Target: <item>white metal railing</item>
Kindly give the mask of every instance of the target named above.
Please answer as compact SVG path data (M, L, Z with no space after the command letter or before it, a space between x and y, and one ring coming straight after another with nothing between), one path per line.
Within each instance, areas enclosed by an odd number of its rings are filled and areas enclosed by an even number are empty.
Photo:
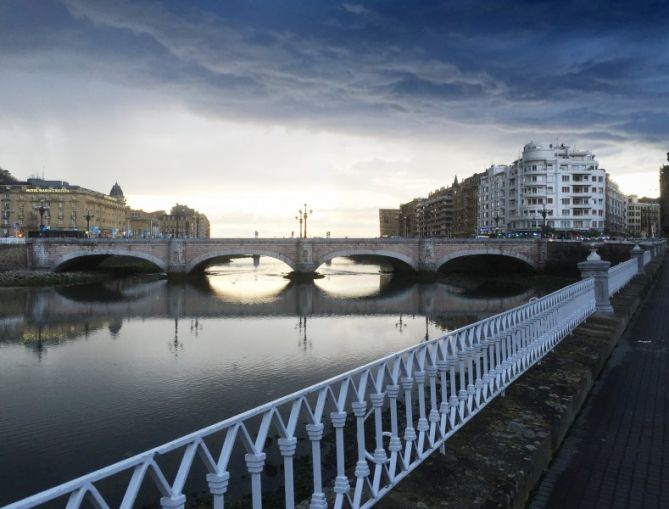
M615 294L627 284L638 272L638 264L636 258L631 259L609 268L608 275L609 297Z
M651 252L650 250L646 250L643 255L643 265L645 266L651 262L652 256Z
M46 491L9 505L7 509L29 508L59 499L71 509L90 504L98 508L110 507L110 500L117 496L123 509L134 506L143 484L152 484L160 491L162 508L183 508L186 502L186 482L194 466L204 471L215 509L224 509L224 499L240 500L246 493L255 509L262 507L264 497L276 501L277 493L263 493L263 482L269 480L265 467L275 460L284 464L281 497L286 508L295 508L295 502L310 500L309 508L342 507L364 508L372 506L484 407L552 349L563 338L595 311L594 279L588 278L524 305L451 332L441 337L406 349L218 423ZM296 489L294 472L311 463L307 490ZM119 493L106 488L104 481L123 472L128 479ZM165 457L180 458L169 476Z

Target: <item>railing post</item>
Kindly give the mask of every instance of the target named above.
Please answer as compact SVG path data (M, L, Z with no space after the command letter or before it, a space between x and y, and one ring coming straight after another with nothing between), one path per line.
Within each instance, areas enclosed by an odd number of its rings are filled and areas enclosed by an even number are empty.
M645 274L644 265L644 259L643 261L644 252L637 243L632 250L630 254L632 258L636 259L637 263L637 274Z
M322 479L321 442L324 432L324 425L321 423L311 423L306 425L306 430L312 445L313 492L309 506L310 509L327 509L327 503L322 485Z
M294 509L294 457L297 446L297 437L284 437L278 439L278 444L284 463L284 491L285 505L286 509Z
M600 256L596 253L596 249L592 247L592 250L586 261L578 263L577 265L581 273L581 278L586 279L591 277L594 279L595 287L596 314L600 314L609 315L613 314L613 309L609 300L609 291L608 270L611 264L610 262L602 260Z
M213 497L213 509L223 509L224 505L224 496L227 491L230 476L228 471L219 474L213 473L207 474L206 478L207 480L210 491Z

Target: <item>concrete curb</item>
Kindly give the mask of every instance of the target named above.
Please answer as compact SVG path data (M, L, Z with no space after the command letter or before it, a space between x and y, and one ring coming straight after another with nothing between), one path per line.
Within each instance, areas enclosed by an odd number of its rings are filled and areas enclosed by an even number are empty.
M633 279L612 301L615 312L614 317L592 317L578 328L538 365L527 373L508 389L505 397L498 398L447 442L445 455L434 454L375 506L386 509L415 508L524 508L531 493L548 467L585 401L591 388L653 283L653 277L663 261L663 256L646 267L646 274Z

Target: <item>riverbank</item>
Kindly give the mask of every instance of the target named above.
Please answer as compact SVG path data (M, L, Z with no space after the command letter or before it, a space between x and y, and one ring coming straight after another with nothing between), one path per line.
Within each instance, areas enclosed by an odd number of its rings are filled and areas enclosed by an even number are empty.
M7 287L63 286L86 284L108 281L123 278L134 275L146 280L161 279L167 276L163 274L113 270L95 271L54 272L46 271L36 271L22 270L20 271L4 271L0 272L0 288Z
M115 276L108 273L98 272L56 272L38 271L21 270L17 271L8 271L0 272L0 287L50 286L80 284L90 283L104 281L110 279Z
M537 366L524 375L507 390L505 397L499 397L446 443L445 455L435 453L376 505L387 509L414 508L508 508L519 509L525 507L531 493L548 467L610 355L653 283L653 277L663 260L662 256L646 267L647 275L638 276L611 300L616 314L611 317L592 317L579 327Z

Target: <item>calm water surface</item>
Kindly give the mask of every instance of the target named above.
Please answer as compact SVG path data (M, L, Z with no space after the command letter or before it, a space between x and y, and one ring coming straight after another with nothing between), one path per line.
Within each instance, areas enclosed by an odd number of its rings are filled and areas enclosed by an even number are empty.
M142 451L397 350L524 302L539 292L525 283L492 287L479 280L463 280L457 284L399 282L380 272L380 267L339 259L320 270L326 277L311 283L293 284L283 277L288 267L265 257L257 267L249 258L210 268L210 274L198 282L178 283L127 279L101 284L53 288L0 289L0 506Z

